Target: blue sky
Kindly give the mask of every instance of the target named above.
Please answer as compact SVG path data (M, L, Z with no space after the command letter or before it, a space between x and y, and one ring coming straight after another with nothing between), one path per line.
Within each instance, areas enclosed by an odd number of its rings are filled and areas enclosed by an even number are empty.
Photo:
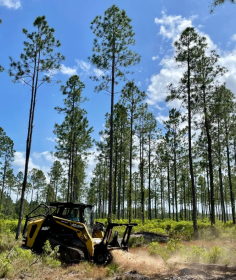
M102 0L98 1L92 0L83 1L75 0L66 1L58 0L0 0L0 18L2 22L0 29L0 64L9 69L9 56L18 61L23 48L23 43L25 36L22 32L22 27L33 32L33 22L37 16L45 15L50 27L55 28L55 37L60 40L62 45L59 50L66 58L57 77L64 84L71 75L77 73L86 86L82 95L90 100L83 104L88 113L89 124L94 127L93 138L99 140L99 131L103 129L105 113L110 110L110 97L102 93L94 93L95 83L88 78L95 70L88 60L88 56L92 55L92 48L94 36L90 28L90 23L96 15L103 15L105 10L113 4L126 11L127 15L132 19L131 23L135 32L136 45L133 49L141 55L141 63L133 68L134 73L132 77L140 88L148 93L147 101L150 109L158 120L158 126L162 127L161 121L167 117L170 106L178 106L178 103L165 104L164 100L167 93L166 85L170 83L177 83L183 70L178 68L173 58L174 51L173 44L182 30L189 26L194 26L200 34L207 37L210 48L215 49L221 56L219 63L230 69L222 80L232 91L236 92L236 5L226 4L217 8L214 14L210 14L209 1L203 0L125 0L114 1ZM14 85L6 71L0 74L1 87L0 92L0 125L14 141L16 150L15 159L13 163L15 171L23 170L30 100L30 93L29 88L21 83ZM55 112L54 107L62 105L62 96L59 85L48 86L44 85L38 91L31 153L30 168L41 168L44 172L48 172L53 160L49 153L54 150L55 144L53 130L55 122L61 123L63 117ZM95 164L93 155L88 162L88 172L89 178ZM119 98L119 94L115 98L116 103Z

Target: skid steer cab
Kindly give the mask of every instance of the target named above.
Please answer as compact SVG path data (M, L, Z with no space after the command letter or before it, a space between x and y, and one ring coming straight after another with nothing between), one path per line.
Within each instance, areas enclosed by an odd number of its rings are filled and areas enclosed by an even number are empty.
M53 248L59 245L59 251L61 260L66 263L77 263L81 261L92 261L98 264L103 264L111 261L112 257L111 250L123 250L128 251L128 243L132 228L138 224L130 224L108 223L106 230L103 223L95 222L94 221L93 209L94 205L74 203L54 202L48 206L44 204L40 204L27 215L23 231L23 247L29 249L38 253L42 252L44 244L48 240ZM118 238L118 231L113 232L113 228L119 226L124 226L125 228L124 233L122 238Z

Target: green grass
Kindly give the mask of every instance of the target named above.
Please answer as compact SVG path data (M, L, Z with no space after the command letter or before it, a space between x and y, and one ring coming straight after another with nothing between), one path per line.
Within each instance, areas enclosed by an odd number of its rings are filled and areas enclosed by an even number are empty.
M167 235L172 238L179 238L188 241L193 239L193 227L192 222L188 221L183 221L175 222L177 221L167 219L161 220L160 219L146 220L144 226L141 220L136 219L131 221L136 224L137 222L138 226L133 227L132 232L147 232L159 234ZM236 239L236 226L231 222L223 223L217 220L215 225L214 230L212 230L210 221L208 218L203 220L198 220L199 238L202 239L209 240L213 239L217 237L224 238ZM112 231L117 230L120 236L121 237L126 227L117 227ZM118 223L128 223L128 220L114 220L111 222ZM107 219L97 219L96 221L102 222L107 226Z

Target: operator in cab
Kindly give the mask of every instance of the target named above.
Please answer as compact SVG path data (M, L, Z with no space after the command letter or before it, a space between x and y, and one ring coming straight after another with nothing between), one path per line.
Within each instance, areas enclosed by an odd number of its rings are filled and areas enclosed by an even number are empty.
M79 222L79 217L78 216L79 212L77 208L75 208L74 207L73 212L70 216L71 217L66 218L72 221Z

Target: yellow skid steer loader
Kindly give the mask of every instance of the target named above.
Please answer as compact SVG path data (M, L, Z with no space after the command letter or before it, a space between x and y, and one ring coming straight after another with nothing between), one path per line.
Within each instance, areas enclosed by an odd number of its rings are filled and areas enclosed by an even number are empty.
M93 205L85 204L57 202L53 202L48 206L44 204L40 204L27 215L23 231L23 247L30 249L40 254L47 239L53 248L59 245L60 259L66 263L77 263L84 260L89 261L91 260L98 264L102 264L110 262L112 259L111 250L123 250L128 251L128 243L131 232L133 226L137 226L137 224L131 224L109 223L105 231L104 224L98 222L94 223ZM118 238L118 233L116 230L111 241L113 228L118 226L126 226L123 238ZM78 217L73 214L78 212Z

